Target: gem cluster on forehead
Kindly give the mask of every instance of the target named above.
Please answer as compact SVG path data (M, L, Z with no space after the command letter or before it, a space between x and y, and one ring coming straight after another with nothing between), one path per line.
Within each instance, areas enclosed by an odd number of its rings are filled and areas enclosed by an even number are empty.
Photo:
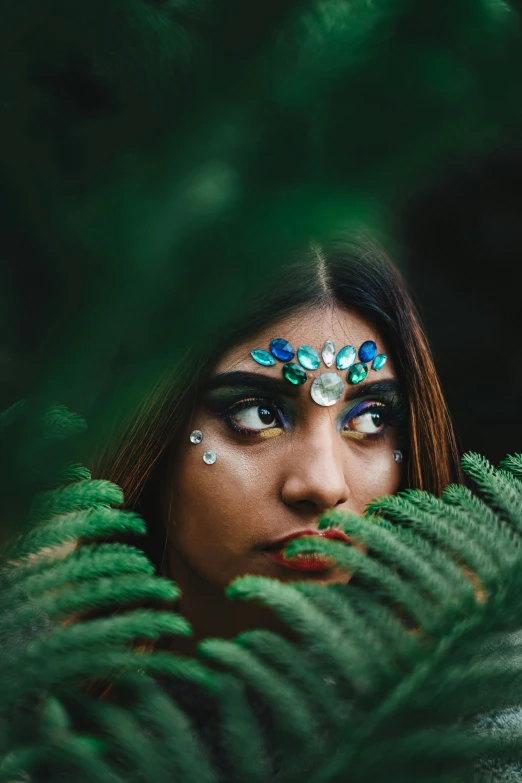
M331 338L325 341L320 355L316 349L307 345L300 346L297 350L298 363L291 361L297 356L291 344L284 339L276 338L271 341L268 352L262 349L255 349L250 352L253 359L259 364L266 367L276 365L276 360L283 362L283 375L287 381L294 385L303 385L308 379L306 371L314 371L319 369L322 361L328 369L335 363L338 370L347 371L346 379L349 384L358 384L368 376L370 361L372 370L378 371L383 368L388 357L384 354L378 354L376 343L371 340L364 341L357 351L353 345L346 345L337 352ZM315 378L310 387L311 398L319 405L325 407L333 405L341 399L344 388L343 380L336 372L328 371Z

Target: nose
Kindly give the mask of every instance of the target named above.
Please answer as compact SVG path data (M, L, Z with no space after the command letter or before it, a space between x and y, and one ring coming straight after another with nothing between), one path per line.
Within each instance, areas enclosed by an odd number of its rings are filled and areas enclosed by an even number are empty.
M300 443L299 448L288 461L288 468L285 473L281 493L282 499L285 504L301 512L318 514L342 505L350 499L350 493L346 477L346 463L343 445L330 422L320 433L312 433Z

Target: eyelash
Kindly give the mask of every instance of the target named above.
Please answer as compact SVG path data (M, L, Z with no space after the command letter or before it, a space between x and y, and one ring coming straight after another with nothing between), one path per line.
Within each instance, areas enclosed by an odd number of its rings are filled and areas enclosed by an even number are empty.
M402 401L395 397L385 402L375 401L364 407L366 400L354 407L343 421L341 430L355 418L364 414L379 413L383 419L383 427L381 431L376 433L361 433L345 431L347 437L354 436L354 439L375 441L383 437L390 426L398 428L402 426L404 422L405 413ZM244 436L251 437L259 437L264 430L249 429L238 424L233 418L241 411L256 406L262 406L274 412L275 418L279 420L281 429L287 430L290 424L278 405L272 400L265 398L245 398L233 404L218 414L231 430ZM363 437L357 438L358 434Z
M359 440L377 440L383 437L390 426L399 429L403 427L406 419L406 410L402 398L394 396L385 401L372 401L371 404L365 404L370 401L364 401L353 408L344 420L341 429L359 416L366 414L379 413L383 419L383 427L381 431L376 433L359 433L364 436ZM353 433L346 431L348 438Z
M262 406L273 412L279 420L283 430L288 429L289 424L286 418L278 406L272 401L265 398L251 398L238 401L217 415L234 431L242 435L251 437L257 436L264 430L256 430L247 428L240 425L234 420L234 415L251 407Z
M359 440L377 440L383 438L393 416L390 404L380 403L373 403L365 407L356 406L344 421L341 430L346 432L347 438L351 436ZM379 432L373 433L359 433L356 431L343 430L345 426L360 416L373 413L377 413L381 415L383 420L382 424L382 428Z

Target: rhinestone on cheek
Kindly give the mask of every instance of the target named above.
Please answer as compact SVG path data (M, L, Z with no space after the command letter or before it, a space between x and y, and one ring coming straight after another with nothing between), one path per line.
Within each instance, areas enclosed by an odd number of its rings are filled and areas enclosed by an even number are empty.
M294 385L300 385L304 384L307 380L307 374L298 364L294 363L286 363L283 367L283 375L287 381Z
M215 463L217 458L215 451L211 450L207 450L203 455L203 460L206 464L210 465Z
M203 435L201 431L196 429L190 433L189 439L191 443L196 445L197 444L201 443L202 439L203 439Z
M300 364L306 369L312 371L318 369L320 365L320 357L318 352L314 347L303 345L298 348L297 357Z
M393 454L395 462L400 463L401 463L403 459L403 455L401 451L399 450L395 450Z
M347 381L352 384L357 384L363 381L366 377L368 373L368 368L366 364L362 362L358 362L352 366L348 372L347 377Z
M383 368L386 362L387 358L388 357L384 354L378 354L374 359L372 365L372 369L377 371Z
M270 351L273 356L280 361L289 362L294 358L295 353L291 344L287 341L280 338L273 339L270 344Z
M312 399L319 405L325 407L333 405L341 399L344 389L344 385L342 380L336 373L323 373L315 379L311 385L310 391Z
M374 359L377 353L377 347L375 342L371 340L367 340L361 345L359 349L359 358L361 362L369 362Z
M339 370L346 370L355 362L357 354L355 347L351 345L347 345L342 348L337 355L336 363Z
M328 367L332 366L335 358L335 346L332 340L329 337L325 342L322 349L322 356L324 364Z
M272 366L276 364L276 361L272 355L266 351L261 349L255 349L250 352L253 359L259 364L263 366Z

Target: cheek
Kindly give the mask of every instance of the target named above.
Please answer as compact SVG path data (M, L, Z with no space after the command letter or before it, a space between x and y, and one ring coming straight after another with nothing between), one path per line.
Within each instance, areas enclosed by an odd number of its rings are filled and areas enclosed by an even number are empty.
M350 508L362 515L368 503L378 496L386 494L394 494L400 489L402 474L402 464L395 462L393 455L394 443L392 448L388 447L377 450L372 450L372 454L362 455L349 466L349 478L351 499Z
M259 541L264 519L270 516L270 499L277 495L274 465L271 471L265 462L230 444L216 444L217 461L212 465L207 465L202 461L202 448L189 449L181 454L175 467L168 500L169 518L167 522L170 540L186 562L201 575L215 583L225 584L240 571L242 561Z

